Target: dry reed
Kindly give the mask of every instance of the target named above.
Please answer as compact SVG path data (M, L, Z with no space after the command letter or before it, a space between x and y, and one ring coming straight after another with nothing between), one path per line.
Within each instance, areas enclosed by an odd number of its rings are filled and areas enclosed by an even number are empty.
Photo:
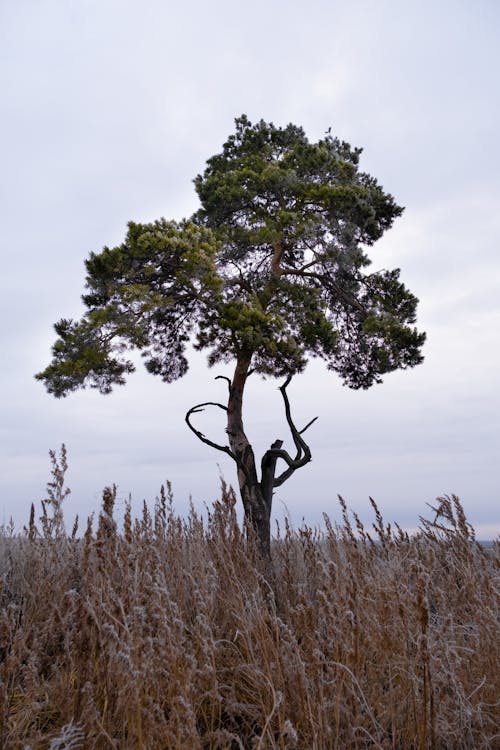
M352 748L475 750L500 747L499 544L487 550L477 543L457 497L439 498L433 520L422 519L420 532L413 537L386 526L374 502L375 523L370 531L341 503L344 523L334 526L326 517L324 533L308 528L278 530L273 544L274 592L260 573L254 545L237 526L234 491L223 484L220 500L204 518L193 509L185 520L174 515L170 488L160 494L151 513L145 505L141 519L134 520L128 506L121 531L113 518L115 490L107 487L97 524L89 520L84 535L65 533L62 509L66 453L52 455L52 478L38 524L33 509L28 527L20 534L4 527L0 542L0 746L8 750L144 749L153 750L278 749L321 750Z

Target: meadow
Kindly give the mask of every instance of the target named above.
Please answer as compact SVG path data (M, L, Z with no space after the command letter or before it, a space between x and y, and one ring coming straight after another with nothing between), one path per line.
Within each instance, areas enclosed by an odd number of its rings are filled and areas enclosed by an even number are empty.
M337 749L347 748L477 750L500 747L500 544L479 545L457 496L439 498L415 536L386 524L373 502L374 525L367 529L340 498L343 522L334 524L325 517L324 529L276 527L273 548L274 576L264 577L253 541L237 523L234 490L222 483L220 499L203 516L193 508L186 518L175 515L170 487L162 489L151 510L146 506L138 519L127 506L123 523L114 521L115 489L105 488L99 516L66 532L63 515L65 453L52 454L52 478L40 511L34 508L24 530L3 527L0 539L0 747L10 750L96 750Z

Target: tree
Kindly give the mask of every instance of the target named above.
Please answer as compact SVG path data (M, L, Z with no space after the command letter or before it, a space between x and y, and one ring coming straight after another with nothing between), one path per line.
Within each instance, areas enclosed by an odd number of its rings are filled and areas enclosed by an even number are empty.
M304 370L308 357L320 357L351 389L368 388L388 372L420 364L425 336L414 328L417 300L399 280L399 269L368 273L367 250L403 211L374 179L359 170L360 150L328 134L316 143L310 143L302 129L291 124L283 129L262 121L254 125L244 115L235 120L235 133L229 137L221 152L208 160L204 173L193 180L202 206L191 218L180 222L161 220L148 224L130 223L124 243L86 259L86 292L82 299L88 310L79 322L62 318L55 326L57 335L51 364L37 376L57 398L86 385L107 394L135 369L125 353L133 348L141 351L147 370L170 383L187 372L186 345L192 340L197 349L208 349L208 365L235 362L226 403L206 402L194 406L185 417L189 426L202 441L228 454L235 461L245 517L256 532L264 558L270 555L270 520L273 490L312 458L302 433L293 422L286 390L292 376ZM242 413L245 385L250 373L286 379L280 390L297 454L291 456L277 439L263 456L259 480L254 453L244 430ZM211 404L227 412L228 445L219 445L206 437L192 424L192 416ZM278 460L285 466L277 475Z

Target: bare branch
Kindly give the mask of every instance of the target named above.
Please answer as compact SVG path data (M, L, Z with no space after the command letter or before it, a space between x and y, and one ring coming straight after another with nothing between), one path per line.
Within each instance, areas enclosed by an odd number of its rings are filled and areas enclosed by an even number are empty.
M264 454L261 463L262 476L261 481L261 487L263 496L267 503L269 501L269 511L271 506L275 475L277 456L274 454L281 449L282 441L278 439L271 445L271 449Z
M219 379L226 380L228 384L228 389L230 395L231 393L231 389L232 385L231 380L229 377L221 375L215 377L215 380Z
M263 461L267 458L274 458L276 459L280 458L285 461L289 468L294 470L299 467L303 463L299 463L296 459L293 459L287 451L283 449L273 448L272 447L264 454Z
M290 383L293 376L289 375L284 383L280 388L281 393L284 401L286 418L297 450L295 458L292 458L288 452L281 448L282 442L277 440L264 455L262 461L262 481L269 481L267 474L271 466L274 468L277 459L280 458L287 464L287 469L277 477L273 479L273 487L281 486L297 469L308 463L311 459L311 452L309 447L301 435L304 432L316 421L317 417L313 418L300 432L296 427L292 419L289 401L286 389Z
M303 429L299 431L299 434L303 434L318 418L319 417L314 417Z
M222 452L226 453L240 466L240 462L236 455L231 450L228 446L222 446L210 440L200 431L193 426L190 420L192 414L203 412L206 406L215 406L227 412L227 407L217 402L203 402L192 407L187 413L185 417L185 420L188 426L195 435L204 443Z
M321 259L317 257L315 257L315 258L304 265L299 269L296 269L301 273L305 271L319 263ZM315 251L311 249L313 248L308 248L314 253Z
M306 426L303 430L298 431L292 419L290 405L286 389L291 381L291 376L288 376L285 382L279 389L283 398L285 406L285 414L297 451L295 461L303 461L302 454L305 456L309 456L304 463L307 463L311 458L310 448L301 436L301 434L318 418L316 417L310 422ZM304 465L302 462L300 465Z

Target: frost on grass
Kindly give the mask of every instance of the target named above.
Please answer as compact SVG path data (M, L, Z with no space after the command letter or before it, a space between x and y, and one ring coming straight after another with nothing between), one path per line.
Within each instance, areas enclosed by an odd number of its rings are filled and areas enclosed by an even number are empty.
M71 723L63 727L60 733L51 739L48 750L76 750L81 747L84 739L84 734L81 727L71 722ZM32 750L31 746L25 746L23 750Z
M140 518L133 519L128 505L122 525L113 517L115 489L106 488L96 524L89 518L82 536L66 533L60 511L64 487L59 474L55 504L46 505L47 514L18 534L8 527L0 535L0 747L39 750L79 748L232 750L236 748L380 748L482 750L499 747L500 683L500 544L485 549L477 542L458 497L440 497L414 537L386 523L373 502L374 524L367 529L341 498L341 524L326 518L323 532L306 527L277 529L273 547L274 578L272 586L262 577L253 542L236 523L234 491L223 485L220 500L202 518L193 507L187 519L175 516L171 490L162 491L151 512L146 505Z

